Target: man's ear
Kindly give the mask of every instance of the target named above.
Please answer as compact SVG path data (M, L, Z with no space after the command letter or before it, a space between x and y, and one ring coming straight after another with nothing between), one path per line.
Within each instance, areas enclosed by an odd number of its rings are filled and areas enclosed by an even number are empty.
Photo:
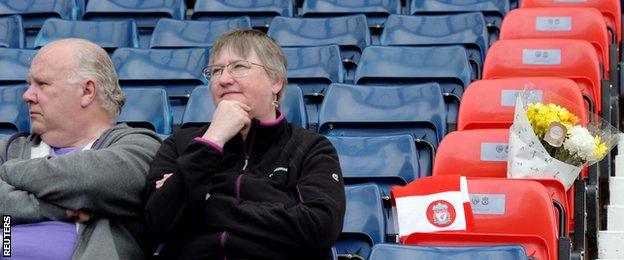
M94 101L97 95L97 87L99 87L94 80L88 79L81 87L82 91L81 96L81 101L80 103L83 108L86 107Z

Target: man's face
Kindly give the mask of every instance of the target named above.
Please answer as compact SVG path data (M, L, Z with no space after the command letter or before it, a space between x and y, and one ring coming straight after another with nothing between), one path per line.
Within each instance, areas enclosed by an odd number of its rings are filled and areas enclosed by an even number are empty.
M63 134L70 124L72 117L72 113L79 113L80 105L80 96L81 88L77 86L73 86L69 84L68 79L73 67L73 56L69 48L62 46L51 46L50 48L41 50L33 61L29 73L29 85L28 90L24 93L23 98L29 107L29 113L31 120L31 128L32 132L43 136L47 134Z

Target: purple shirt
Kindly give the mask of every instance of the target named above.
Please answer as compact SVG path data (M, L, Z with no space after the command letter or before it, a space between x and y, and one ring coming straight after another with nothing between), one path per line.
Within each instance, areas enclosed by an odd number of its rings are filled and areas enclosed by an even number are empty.
M52 260L71 259L76 244L77 232L77 228L76 223L72 222L56 221L44 221L42 222L16 225L12 227L12 255L11 259L21 260L22 259L48 259ZM51 147L49 155L53 157L65 155L73 152L82 150L84 147L57 148Z

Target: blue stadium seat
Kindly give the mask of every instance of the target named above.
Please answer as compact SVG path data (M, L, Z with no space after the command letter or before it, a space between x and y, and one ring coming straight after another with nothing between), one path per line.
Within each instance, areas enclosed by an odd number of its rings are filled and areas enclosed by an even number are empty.
M383 207L378 186L374 184L368 183L369 184L348 185L345 187L346 203L346 210L342 232L335 244L336 249L339 257L344 258L350 258L354 255L358 256L362 259L367 259L373 246L376 244L385 242L385 220Z
M201 72L203 68L208 62L208 51L204 48L168 49L143 49L121 48L115 51L111 57L117 71L120 83L123 87L164 86L169 96L172 107L174 111L174 120L175 124L179 124L188 98L195 87L207 83Z
M308 118L305 105L303 92L299 87L293 84L288 84L285 89L284 95L280 103L280 110L284 113L286 118L288 122L298 125L303 128L308 128Z
M463 12L481 12L484 14L490 36L489 41L490 45L498 39L498 37L504 15L510 10L509 5L510 5L509 0L474 0L470 1L462 0L408 0L409 9L408 14L412 15L431 14L445 14Z
M449 246L420 246L392 244L378 244L373 247L369 260L405 259L433 259L456 260L472 259L489 260L525 260L528 258L524 248L520 245L484 246L459 246L455 247Z
M52 18L45 21L35 40L34 47L39 48L53 41L68 38L81 38L89 40L101 46L110 54L117 48L125 47L138 48L139 42L136 24L132 20L112 21L74 21Z
M166 91L162 88L155 87L151 88L124 88L123 90L126 98L126 102L121 113L118 118L118 122L123 122L128 124L129 126L147 128L153 130L162 135L168 135L172 133L172 112L168 101Z
M292 17L295 13L295 5L294 0L265 0L261 1L255 0L239 0L235 1L221 0L197 0L194 7L194 11L192 15L192 20L199 20L222 19L225 17L234 17L246 15L251 17L252 27L265 30L269 28L274 17L279 16L285 16Z
M346 184L353 184L371 182L377 183L380 187L385 195L390 195L390 187L394 185L404 185L418 178L419 174L417 152L413 138L408 135L397 135L395 136L353 137L329 136L327 137L332 143L337 151L340 161L343 176Z
M5 48L24 48L24 31L22 27L22 21L21 17L17 15L12 15L14 16L0 17L0 47Z
M361 63L357 68L355 75L355 83L368 85L375 84L391 85L420 83L433 81L440 84L445 99L447 110L447 121L449 132L456 128L459 103L464 90L470 83L471 68L467 58L466 49L462 46L416 47L401 47L371 46L365 49L361 59Z
M284 47L282 49L287 61L287 76L289 82L297 84L304 92L308 117L311 123L311 128L315 130L318 119L318 107L321 102L327 87L332 83L340 83L344 82L344 76L345 72L344 67L341 61L339 47L335 45L326 45L328 46L308 47Z
M331 84L319 111L319 133L329 136L382 136L404 134L412 135L417 146L420 169L419 176L430 176L435 150L446 130L445 118L446 114L440 88L437 83L425 83L427 84L396 86L369 86L338 84Z
M181 127L194 127L201 126L212 121L212 116L216 107L213 101L212 95L209 88L205 86L197 86L192 92L189 99L184 112L181 122Z
M149 48L173 48L196 47L211 47L213 42L224 33L231 30L240 29L251 29L251 23L249 17L245 16L229 19L210 21L196 21L184 20L162 19L157 23L151 38Z
M302 89L305 95L316 96L322 95L329 84L334 83L344 83L344 68L340 59L340 51L338 46L334 45L310 47L286 47L282 49L287 61L287 73L288 81L292 83L297 83Z
M27 104L23 101L22 96L27 89L24 85L17 87L0 87L0 135L8 136L17 132L30 132L30 118Z
M107 20L134 19L138 26L141 39L141 46L146 48L148 47L152 32L159 19L164 18L169 18L179 20L185 19L186 11L186 6L183 0L161 0L157 1L149 0L98 0L96 1L88 1L83 18L85 20L99 20L97 21Z
M32 61L37 52L36 50L22 49L16 49L0 48L0 69L0 87L4 86L25 85L28 77L28 72Z
M215 107L209 87L199 86L193 90L183 115L181 127L187 127L200 126L205 124L211 122ZM280 103L280 109L285 115L287 121L294 124L298 125L303 128L307 128L308 122L303 100L303 95L300 89L293 85L287 85L282 101Z
M367 24L366 16L362 15L354 15L350 16L325 18L300 18L276 17L268 30L268 35L275 39L281 47L297 47L327 45L335 44L340 46L342 59L349 67L353 67L358 62L362 52L371 43L370 34Z
M321 17L341 15L352 14L366 14L369 26L370 27L376 29L383 29L387 17L392 14L401 14L401 0L304 0L303 3L301 15L305 17Z
M482 12L444 15L420 15L416 16L396 15L391 15L388 20L380 38L381 45L390 46L421 46L444 45L463 45L466 49L473 73L471 77L473 80L480 78L480 74L488 47L488 34Z
M46 19L51 18L57 18L69 20L73 19L75 20L80 18L76 16L78 7L74 4L74 0L48 0L44 1L38 0L4 0L0 2L0 16L15 14L19 14L22 18L24 31L26 38L26 47L31 48L33 47L35 37Z

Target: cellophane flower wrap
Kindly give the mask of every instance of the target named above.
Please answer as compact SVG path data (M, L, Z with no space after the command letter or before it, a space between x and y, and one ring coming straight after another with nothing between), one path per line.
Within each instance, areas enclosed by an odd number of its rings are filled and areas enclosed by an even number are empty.
M516 98L514 121L510 129L507 175L510 178L557 179L563 183L566 189L570 188L582 169L584 167L602 160L617 143L619 131L597 115L585 111L587 116L583 118L571 112L565 107L580 106L562 98L553 103L544 103L537 101L530 90L526 89ZM560 142L552 142L553 136Z

